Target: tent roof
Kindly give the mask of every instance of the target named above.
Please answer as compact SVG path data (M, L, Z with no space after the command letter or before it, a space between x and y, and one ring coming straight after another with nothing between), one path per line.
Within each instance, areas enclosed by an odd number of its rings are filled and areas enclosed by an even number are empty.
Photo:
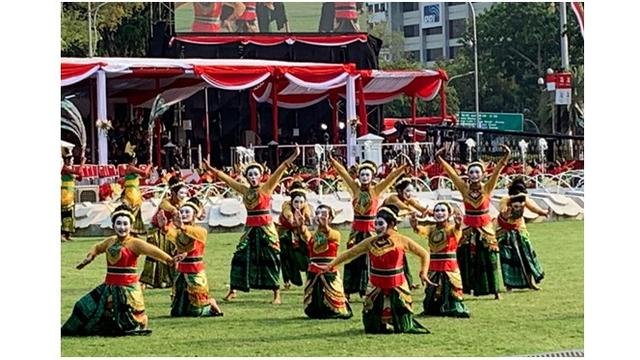
M125 97L134 105L149 106L157 94L162 94L169 104L181 101L208 86L228 90L238 90L253 89L253 96L259 102L270 102L274 85L278 93L278 106L286 108L300 108L312 105L331 96L345 96L345 88L349 76L360 78L366 105L375 105L389 102L403 94L429 100L436 96L447 76L443 70L401 71L357 70L353 64L337 64L246 59L177 59L155 58L61 58L61 86L69 86L92 76L99 70L103 70L107 77L108 97Z

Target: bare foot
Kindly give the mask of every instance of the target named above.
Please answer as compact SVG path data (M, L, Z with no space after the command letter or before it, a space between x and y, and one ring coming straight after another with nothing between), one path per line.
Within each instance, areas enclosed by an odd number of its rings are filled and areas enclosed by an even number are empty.
M284 284L284 288L285 290L289 290L291 286L291 283L288 282Z
M495 301L496 300L500 300L501 298L500 294L498 293L497 292L494 296Z
M271 303L275 305L279 305L282 304L280 293L280 292L281 291L278 290L274 291L274 297Z
M227 295L222 299L225 301L229 301L235 298L236 298L237 295L235 290L230 290Z

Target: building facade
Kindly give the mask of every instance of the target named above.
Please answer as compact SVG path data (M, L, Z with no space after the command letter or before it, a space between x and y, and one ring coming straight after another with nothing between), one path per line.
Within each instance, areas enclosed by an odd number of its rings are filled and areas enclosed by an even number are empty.
M370 24L381 22L386 22L392 31L398 31L404 33L406 57L431 65L438 60L443 60L453 59L461 47L466 45L461 42L461 37L465 31L467 22L471 20L472 14L467 2L367 2L368 20ZM491 6L492 2L474 2L473 4L477 15Z

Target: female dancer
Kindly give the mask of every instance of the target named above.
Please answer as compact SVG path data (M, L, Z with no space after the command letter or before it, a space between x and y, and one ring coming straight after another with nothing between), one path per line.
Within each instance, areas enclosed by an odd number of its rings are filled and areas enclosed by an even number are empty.
M73 168L73 156L70 150L63 147L64 153L62 154L64 163L61 172L61 242L71 241L70 235L75 232L75 181L83 179L79 168L75 170ZM81 166L84 164L85 158L83 157L81 161Z
M456 212L454 216L455 225L450 225L449 220L452 210L449 204L444 202L439 202L434 206L433 213L436 224L427 226L418 226L416 216L411 217L411 225L415 232L426 239L429 247L431 259L428 276L430 281L438 285L425 288L425 297L423 301L424 313L430 315L461 317L469 317L469 312L463 302L463 291L461 277L456 257L458 242L462 235L461 229L462 225L462 216Z
M159 217L162 216L170 222L179 211L182 205L188 197L188 190L186 186L182 181L180 175L174 175L168 181L170 195L162 199L158 210L152 219L153 230L147 240L172 256L175 256L175 246L172 242L167 241L159 223ZM175 269L168 267L152 258L146 258L144 264L144 268L139 281L154 288L164 288L173 286L173 281L177 274Z
M394 187L396 191L396 194L392 194L383 201L383 206L394 205L400 210L400 216L418 214L422 217L424 217L431 214L427 207L422 206L420 203L413 198L415 190L411 177L402 177L395 183ZM410 271L408 263L405 258L405 275L409 284L411 289L415 289L419 287L419 284L414 284Z
M367 294L363 306L363 321L365 333L429 333L429 331L415 320L413 316L411 292L403 272L404 254L408 251L420 257L421 266L419 275L423 283L430 283L427 274L429 266L429 253L413 240L398 233L394 228L399 221L398 210L394 205L379 208L375 221L375 236L366 239L337 257L327 265L326 269L331 270L343 263L350 261L364 254L368 254L371 266L369 277L372 288Z
M464 293L470 294L472 290L474 296L493 294L496 300L500 299L499 291L500 285L500 271L498 267L499 249L489 212L491 193L495 187L501 171L505 166L510 155L510 149L504 145L500 145L505 151L505 155L498 161L489 180L485 184L481 184L484 177L484 165L480 162L473 162L467 165L469 184L465 183L459 176L451 165L446 162L441 156L444 149L440 149L436 154L437 160L462 195L465 209L463 234L457 253L457 258L461 273Z
M150 164L143 170L137 166L137 160L135 152L130 148L125 150L128 163L125 173L124 180L124 190L122 193L122 202L129 207L132 211L134 218L131 231L134 236L141 236L146 235L146 227L143 221L141 208L143 200L139 185L140 178L148 178L152 170L153 166Z
M194 197L185 202L180 208L179 213L174 214L173 224L169 225L167 220L162 213L158 219L160 228L165 232L168 240L174 242L179 254L176 258L178 275L174 282L171 315L175 317L188 316L196 317L201 316L222 316L223 314L214 298L209 296L209 288L203 260L208 233L206 229L195 224L195 219L202 209L199 200Z
M261 183L260 180L264 172L264 167L256 162L247 165L243 174L249 183L249 187L235 180L223 172L211 167L205 160L204 164L207 169L215 173L218 178L242 195L244 204L247 210L247 216L245 229L232 259L230 275L230 290L223 300L230 300L236 297L236 290L247 292L251 289L269 289L273 291L273 297L272 304L281 304L279 284L280 272L280 246L277 232L270 213L272 194L286 170L300 153L300 149L297 145L294 153L281 164L265 183Z
M288 194L292 200L283 203L280 217L278 229L281 251L280 255L282 268L282 275L285 289L289 289L292 283L297 286L303 286L301 272L306 270L308 265L307 246L305 234L301 229L303 225L310 225L312 210L306 199L306 191L302 183L298 182L294 182L291 186Z
M344 166L330 155L330 160L333 166L349 189L353 198L352 203L354 214L351 232L347 244L348 250L374 234L374 224L375 214L377 210L380 196L405 170L406 164L402 165L390 173L386 178L376 185L372 185L373 176L377 173L377 167L375 163L365 160L358 166L357 171L359 183L354 180ZM345 265L344 272L344 287L348 299L350 294L357 293L362 297L366 293L368 278L368 264L366 256L362 256Z
M75 304L72 314L62 327L61 331L63 336L74 335L94 335L113 336L143 334L150 333L142 292L136 271L137 265L137 258L142 255L150 256L170 266L174 266L175 262L171 256L154 246L131 236L131 229L134 217L130 209L125 205L121 205L111 214L112 224L116 234L93 246L85 258L76 268L81 269L93 261L98 254L106 253L107 269L105 282L84 296Z
M326 205L319 205L315 213L315 220L318 226L315 233L310 238L308 244L308 251L310 259L304 293L304 311L307 316L315 319L338 318L348 319L353 316L351 309L344 293L342 281L337 271L324 272L322 267L336 258L340 242L341 233L329 227L334 216L332 208Z
M524 178L518 177L510 185L508 191L509 195L502 198L500 204L500 214L497 219L497 226L496 233L500 248L500 260L504 284L508 291L514 288L530 288L536 290L540 289L538 285L544 277L544 272L530 241L528 232L523 217L525 207L540 216L548 216L549 211L541 209L528 197Z

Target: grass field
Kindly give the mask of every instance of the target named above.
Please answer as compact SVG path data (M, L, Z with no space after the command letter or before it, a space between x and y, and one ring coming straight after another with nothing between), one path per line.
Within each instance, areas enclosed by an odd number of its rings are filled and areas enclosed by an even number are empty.
M354 316L351 320L312 320L305 318L302 308L302 288L283 291L283 304L279 306L270 305L271 293L267 291L242 292L231 304L220 300L227 290L230 260L240 233L210 234L205 260L212 293L220 302L225 315L221 318L188 318L174 319L169 317L169 289L145 290L145 299L152 335L143 337L103 338L98 337L62 338L62 356L494 356L534 354L552 351L584 348L584 281L583 220L528 225L532 240L546 273L541 291L516 291L504 294L502 301L495 301L488 297L475 298L467 297L465 301L472 313L471 319L417 317L419 321L432 331L431 335L365 335L361 321L362 303L357 299L352 305ZM70 314L76 300L99 284L104 278L105 262L103 255L80 272L74 268L97 239L80 239L62 244L61 297L61 325ZM422 312L423 289L414 290L414 312ZM417 260L410 256L413 274L417 276ZM144 261L139 261L140 271Z
M317 32L318 30L322 4L321 2L308 2L304 3L288 2L284 5L291 32ZM175 12L175 28L176 32L190 32L193 19L193 9L191 4L186 4L177 8ZM366 30L366 14L360 14L359 19L360 27L363 31ZM271 22L271 32L278 32L275 22ZM284 31L283 28L280 32Z

